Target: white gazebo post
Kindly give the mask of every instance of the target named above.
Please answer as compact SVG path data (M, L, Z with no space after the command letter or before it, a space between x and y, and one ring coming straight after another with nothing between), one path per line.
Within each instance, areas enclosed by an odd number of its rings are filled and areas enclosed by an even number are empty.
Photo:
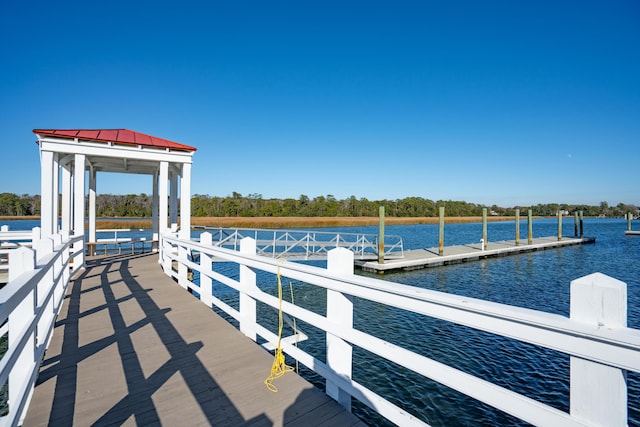
M86 177L84 172L89 169L88 184L89 189L88 218L88 241L96 241L96 190L97 174L105 172L151 175L153 187L152 216L153 239L156 243L169 229L168 218L170 213L171 225L178 226L178 195L180 191L187 196L181 205L185 230L190 229L190 163L197 148L125 129L35 129L41 154L41 210L42 236L46 237L58 233L58 211L62 209L62 229L84 237L86 209L85 194ZM62 207L58 206L59 187L62 188ZM75 259L83 266L84 260L82 255ZM186 182L178 183L179 175ZM77 248L84 249L84 240ZM168 208L169 196L171 204L170 212ZM170 193L167 185L171 181ZM58 183L60 173L62 177Z
M182 172L180 184L180 223L181 231L180 238L189 240L191 232L191 185L190 187L191 179L191 163L183 163L182 168Z
M53 178L52 176L53 194L54 196L52 201L53 211L53 225L52 234L57 234L59 231L59 223L58 219L59 211L59 166L59 161L60 153L54 153L53 156Z
M154 171L152 178L153 182L152 191L152 239L157 242L159 238L159 225L158 221L159 217L158 208L159 208L158 181L158 171Z
M182 174L180 182L180 228L179 235L180 239L185 240L190 239L191 230L190 223L190 213L191 209L190 198L190 170L191 164L187 163L183 163L182 168ZM179 256L181 260L178 272L179 284L184 287L187 288L188 273L186 265L188 254L187 249L181 245L179 248Z
M97 178L95 169L90 165L89 172L89 208L88 213L89 217L88 222L88 241L94 243L96 242L96 182ZM91 245L89 255L94 255L93 251L94 251L93 245Z
M71 196L72 192L72 173L71 166L69 163L70 158L66 158L66 162L61 162L60 166L62 178L61 183L62 200L61 213L61 231L69 235L72 228L72 200Z
M170 175L170 185L169 208L169 223L171 228L178 225L178 175L175 171L171 171Z
M158 212L159 244L159 262L164 263L164 243L162 240L162 235L167 233L167 214L168 212L167 207L168 187L167 183L168 175L168 162L165 161L160 162L159 178L159 182L158 186L159 190L158 205ZM170 268L170 262L168 265Z
M168 200L168 166L169 166L167 161L160 162L159 185L159 199L158 203L159 211L159 232L161 235L167 232L168 226L167 220L168 212L167 202Z
M54 153L51 151L41 151L41 232L43 236L51 236L54 232L54 219L56 215L54 211L53 201L57 196L57 187L54 191L53 182L54 173L57 173L57 168L54 172Z
M83 235L83 240L74 244L74 251L81 251L74 259L74 270L84 265L84 238L85 200L85 154L75 154L74 167L74 192L73 196L74 204L74 221L74 235Z

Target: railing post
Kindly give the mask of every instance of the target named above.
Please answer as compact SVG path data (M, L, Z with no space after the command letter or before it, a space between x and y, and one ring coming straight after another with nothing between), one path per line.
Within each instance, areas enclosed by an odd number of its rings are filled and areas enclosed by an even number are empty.
M191 287L189 269L186 262L189 260L190 249L183 244L178 245L178 281L179 285L190 292L191 292ZM177 233L178 238L183 241L189 242L191 237L191 228L186 226L181 228ZM171 224L172 230L175 234L176 232L177 224Z
M584 420L593 425L627 426L627 396L626 371L591 361L571 356L570 363L570 411L571 415ZM595 273L572 281L571 285L570 316L571 320L592 326L594 328L616 329L627 327L627 288L625 283L599 273Z
M42 307L43 311L36 330L36 343L40 344L49 330L49 326L55 321L56 312L54 306L56 298L51 298L46 307ZM56 283L54 283L56 275L60 268L57 261L36 285L35 294L36 306L39 306L43 297L47 295L52 289L55 290ZM48 255L54 252L55 243L52 238L46 237L39 241L36 249L36 260L39 260ZM55 236L60 236L56 234Z
M178 284L183 288L189 290L189 286L188 269L186 262L188 259L188 249L181 244L178 247Z
M256 273L250 268L240 264L239 275L240 286L242 290L239 295L239 306L241 318L240 323L240 331L255 342L257 338L255 329L256 319L256 301L245 292L256 287ZM248 237L240 240L240 252L249 255L256 255L256 240Z
M273 234L273 246L272 257L275 258L276 258L276 241L277 237L276 233L278 232L274 231Z
M161 232L159 237L161 250L160 255L160 261L162 265L164 271L166 275L171 276L172 274L172 261L169 255L171 251L171 246L164 237L162 233L166 233L167 231L166 229L162 232Z
M326 339L326 355L327 365L338 374L348 378L352 377L352 346L342 339L327 332ZM353 325L353 301L351 296L343 294L337 291L327 289L327 319L331 322L337 324L340 329L351 329ZM354 258L353 253L345 248L336 248L328 252L327 269L333 274L351 276L354 272ZM326 393L350 411L351 407L351 395L327 379L326 384Z
M212 268L212 257L201 250L200 255L200 268L201 266L200 275L200 299L207 304L210 308L212 304L212 278L202 273L205 271L210 271ZM204 232L200 234L200 243L209 247L213 246L212 242L213 242L212 234L208 232Z
M26 385L30 381L35 362L35 353L36 345L35 330L29 334L27 343L22 351L9 375L8 385L9 395L8 402L9 410L18 411L23 396L16 395L18 391L25 389L25 393L30 393L31 388ZM35 300L36 294L33 288L8 316L8 345L9 349L16 347L22 338L23 329L35 318L35 309L37 305ZM25 247L21 247L9 252L9 282L26 273L33 271L36 265L35 251ZM15 414L18 424L26 410L24 407L23 414Z
M41 237L41 231L40 227L36 227L32 228L32 248L35 248L37 245Z
M62 302L64 298L64 294L71 275L69 266L70 258L69 250L64 250L60 257L59 257L57 265L59 269L62 269L61 280L56 285L54 293L54 308L55 312L54 317L59 313L62 306ZM54 249L59 246L65 243L69 240L69 232L63 230L62 232L53 236L54 245Z

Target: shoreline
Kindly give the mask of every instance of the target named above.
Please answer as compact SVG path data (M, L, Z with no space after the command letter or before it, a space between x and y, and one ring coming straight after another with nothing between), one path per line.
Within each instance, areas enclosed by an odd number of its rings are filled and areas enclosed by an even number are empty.
M379 217L191 217L192 226L204 226L238 228L295 228L316 227L320 228L339 227L373 226L379 224ZM121 218L103 219L96 220L98 228L151 228L151 218L129 218L119 217ZM384 217L384 225L405 225L428 224L439 224L439 217ZM445 224L467 223L482 222L482 216L472 216L468 217L445 217ZM25 216L17 217L0 216L0 220L39 220L39 216ZM512 221L516 217L508 216L489 216L487 222ZM542 217L533 217L537 219Z

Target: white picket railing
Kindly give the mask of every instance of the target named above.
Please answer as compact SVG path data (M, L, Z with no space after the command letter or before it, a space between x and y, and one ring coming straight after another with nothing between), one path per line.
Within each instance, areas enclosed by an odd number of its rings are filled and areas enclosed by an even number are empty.
M98 237L95 242L90 241L86 242L87 249L90 256L98 255L117 254L122 254L124 248L132 254L137 252L144 253L148 249L149 252L153 251L157 241L153 241L153 234L151 229L135 229L126 228L122 229L97 229L96 234ZM122 238L122 233L126 236ZM121 233L119 238L118 233ZM134 235L132 238L132 231Z
M256 300L277 309L280 303L277 298L260 290L256 281L256 271L263 271L324 288L327 292L327 315L323 316L286 301L281 302L284 313L325 331L327 347L326 364L285 340L281 343L284 351L326 379L328 394L349 409L352 396L397 425L425 425L423 422L351 378L352 345L361 348L535 425L627 425L627 392L625 370L640 372L640 331L626 327L626 284L598 272L572 281L570 317L480 300L359 276L353 274L353 253L343 247L329 251L327 269L291 262L283 262L257 255L255 241L249 237L241 240L240 252L212 246L210 233L202 233L199 242L182 240L166 235L162 237L160 261L166 273L176 278L180 286L198 293L202 302L219 308L237 320L243 333L256 341L257 334L272 344L277 340L276 334L262 325L256 317ZM570 355L570 414L353 328L353 297L365 299L551 349ZM212 279L239 292L239 309L235 309L212 295ZM238 264L241 268L238 281L211 269L213 257ZM199 271L199 286L189 280L188 270ZM198 264L188 254L200 254Z
M32 230L9 230L8 225L2 225L0 228L0 279L0 283L5 283L9 268L9 253L19 247L31 247L40 239L40 228L35 228Z
M82 253L83 236L72 237L57 235L47 238L39 238L39 230L35 228L32 234L38 238L33 240L33 248L21 246L9 252L9 281L0 291L0 323L2 327L1 336L8 334L8 348L0 360L0 385L8 383L8 414L0 418L0 426L11 426L20 425L28 404L38 373L39 367L51 337L57 315L60 309L73 269L78 269L82 263L73 264L72 260Z
M329 250L338 247L343 247L349 249L357 259L377 259L379 249L378 240L379 236L375 234L340 232L331 232L296 230L210 227L206 226L197 226L192 228L204 230L212 234L212 245L238 250L240 242L244 237L250 237L256 240L257 254L277 258L299 258L307 260L314 259L325 259ZM400 258L404 257L403 241L400 236L392 235L385 235L384 258Z

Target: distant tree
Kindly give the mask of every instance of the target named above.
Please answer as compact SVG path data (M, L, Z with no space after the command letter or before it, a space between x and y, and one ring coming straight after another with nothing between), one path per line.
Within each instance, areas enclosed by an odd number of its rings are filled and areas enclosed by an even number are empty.
M8 193L0 193L0 215L7 216L16 216L16 210L15 206L17 198L16 194Z
M192 216L209 216L213 217L232 216L359 216L376 217L380 206L384 206L386 215L400 217L438 216L438 206L444 206L447 216L481 216L483 205L461 201L443 200L434 201L420 197L409 197L393 200L369 200L365 198L358 199L353 195L343 200L338 200L334 195L318 196L312 199L303 194L296 199L264 199L260 193L254 193L244 196L237 192L232 192L231 196L224 197L194 194L191 200ZM123 195L100 194L96 199L96 214L100 217L151 217L152 203L152 196L143 193ZM555 216L561 207L571 214L582 211L584 216L596 216L601 215L622 217L628 212L638 214L638 208L631 204L619 203L612 208L606 201L594 206L550 203L531 206L532 214L536 216ZM0 193L0 215L5 216L30 215L40 215L40 196L24 194L20 196L10 193ZM514 216L516 207L503 207L493 204L490 209L500 215ZM522 215L526 215L529 207L518 206Z

